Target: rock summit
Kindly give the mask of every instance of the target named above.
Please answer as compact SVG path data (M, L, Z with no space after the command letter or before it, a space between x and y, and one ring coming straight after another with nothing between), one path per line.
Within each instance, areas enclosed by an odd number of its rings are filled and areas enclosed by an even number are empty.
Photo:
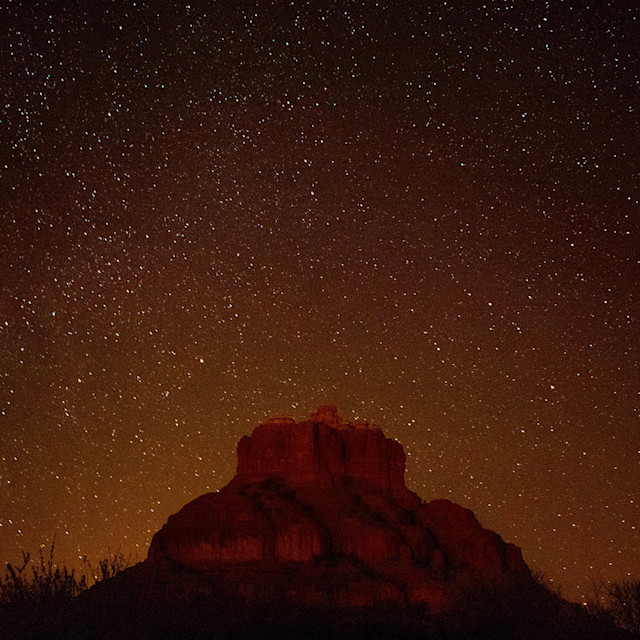
M425 503L404 485L405 456L401 443L385 437L380 427L367 422L344 422L334 406L323 406L301 423L290 417L271 418L239 441L236 477L220 491L203 495L182 508L154 535L145 565L157 575L169 575L212 576L236 597L248 603L289 602L306 606L337 607L367 607L383 603L427 605L433 611L444 610L452 603L451 576L464 574L489 579L510 574L526 577L530 575L519 548L504 541L499 535L482 527L471 511L444 499Z

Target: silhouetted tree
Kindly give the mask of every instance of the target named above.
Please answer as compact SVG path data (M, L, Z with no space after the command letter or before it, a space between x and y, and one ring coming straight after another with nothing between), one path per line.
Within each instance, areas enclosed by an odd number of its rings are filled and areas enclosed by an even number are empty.
M621 582L602 583L594 584L594 600L589 604L589 608L599 616L609 618L620 627L640 636L640 580L625 580Z

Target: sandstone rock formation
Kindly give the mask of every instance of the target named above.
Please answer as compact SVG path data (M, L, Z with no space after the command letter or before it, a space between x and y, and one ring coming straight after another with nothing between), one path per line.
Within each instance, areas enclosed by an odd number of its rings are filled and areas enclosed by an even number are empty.
M289 417L273 418L239 441L237 475L221 491L201 496L176 513L153 538L145 567L159 575L172 569L213 576L237 596L249 602L289 601L303 605L341 607L366 606L381 603L426 603L431 610L442 610L452 600L448 588L451 575L466 572L486 578L507 574L530 575L519 549L480 525L471 511L443 499L424 504L404 483L405 457L401 444L385 437L380 427L362 422L353 424L341 420L334 406L324 406L299 424Z

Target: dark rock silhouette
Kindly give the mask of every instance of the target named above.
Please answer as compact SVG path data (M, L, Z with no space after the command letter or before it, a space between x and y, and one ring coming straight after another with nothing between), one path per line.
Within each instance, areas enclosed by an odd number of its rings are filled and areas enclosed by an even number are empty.
M203 495L185 506L154 536L143 570L181 592L185 581L193 582L193 576L212 576L235 596L248 603L289 602L304 606L359 607L387 603L404 604L423 603L432 611L446 610L455 600L449 588L451 576L466 573L485 579L511 574L526 578L531 576L519 549L479 524L472 512L444 499L425 503L404 485L405 457L401 444L385 437L380 427L363 422L349 423L342 420L333 406L324 406L301 423L285 416L270 420L239 441L237 475L219 492Z

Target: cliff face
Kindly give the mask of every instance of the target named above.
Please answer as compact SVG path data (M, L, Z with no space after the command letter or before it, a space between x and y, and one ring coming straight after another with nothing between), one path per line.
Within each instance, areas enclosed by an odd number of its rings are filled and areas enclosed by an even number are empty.
M272 476L278 476L295 488L315 488L323 490L351 480L361 486L380 491L389 497L407 492L404 485L405 457L401 444L385 438L380 428L363 422L352 424L343 422L334 407L322 407L308 420L297 424L291 419L277 418L256 428L251 436L243 437L238 446L238 464L235 484L248 484L262 481Z
M277 418L258 426L250 436L242 438L238 446L237 476L221 491L201 496L176 513L153 538L147 563L148 567L177 567L220 575L235 593L250 601L282 599L308 605L361 606L383 602L425 602L433 609L445 608L448 600L446 577L463 570L486 578L506 573L529 574L519 549L482 527L470 511L443 499L425 504L404 485L405 457L401 444L386 438L379 427L362 423L352 424L342 421L334 407L322 407L307 420L299 423L290 418Z

